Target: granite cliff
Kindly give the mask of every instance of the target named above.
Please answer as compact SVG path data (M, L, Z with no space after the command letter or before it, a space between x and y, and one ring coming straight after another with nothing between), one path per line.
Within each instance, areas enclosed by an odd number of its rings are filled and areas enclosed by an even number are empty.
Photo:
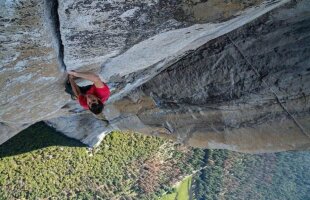
M0 80L0 144L35 122L44 120L48 124L70 137L76 138L91 146L96 146L112 129L128 130L165 137L193 146L207 148L221 148L244 152L268 152L305 149L310 149L310 61L310 2L306 0L294 1L285 0L277 1L264 1L254 0L242 1L189 1L181 0L157 1L151 0L137 1L39 0L25 0L15 1L7 0L0 2L0 39L1 43ZM82 109L64 93L64 84L67 70L94 71L109 83L112 93L103 113L109 124ZM84 81L79 81L81 85L89 84Z

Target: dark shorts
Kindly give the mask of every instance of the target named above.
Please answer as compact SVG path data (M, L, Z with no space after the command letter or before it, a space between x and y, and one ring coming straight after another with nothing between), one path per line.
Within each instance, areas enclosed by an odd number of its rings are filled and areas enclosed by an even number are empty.
M75 95L72 89L71 84L67 81L65 85L65 92L71 95L71 97L75 97ZM87 91L91 88L92 85L86 85L88 86L83 86L81 87L79 86L81 92L81 93L85 95Z

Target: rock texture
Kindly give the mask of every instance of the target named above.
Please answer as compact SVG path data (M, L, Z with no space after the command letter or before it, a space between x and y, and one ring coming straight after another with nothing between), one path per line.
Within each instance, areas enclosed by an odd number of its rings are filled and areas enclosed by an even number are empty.
M206 148L222 148L245 152L269 152L310 148L310 105L309 101L310 87L309 42L310 36L310 3L306 1L268 1L264 2L257 0L242 2L234 1L223 3L212 1L80 1L27 1L13 2L8 0L2 3L0 39L4 41L1 47L1 88L0 143L4 142L19 131L37 121L43 120L70 137L74 137L91 146L97 145L106 134L112 130L128 130L165 137L194 146ZM97 72L111 86L112 94L104 110L104 117L109 123L84 111L62 91L66 68ZM88 83L81 81L82 85Z
M0 143L2 143L20 131L35 122L44 119L61 107L69 99L62 97L61 88L57 86L57 82L63 73L59 70L58 55L54 48L57 44L55 43L51 34L51 26L47 26L47 22L50 14L45 12L45 5L43 1L0 1L0 8L0 71Z
M50 126L52 126L57 127L58 131L60 131L64 134L70 137L77 139L90 146L94 146L99 143L98 142L102 140L106 134L110 133L113 130L107 128L107 121L106 124L101 120L96 118L91 114L87 114L83 115L80 115L74 116L74 120L73 120L68 123L67 118L68 117L59 117L46 122ZM89 134L93 132L96 134ZM78 126L78 131L76 130L77 128Z

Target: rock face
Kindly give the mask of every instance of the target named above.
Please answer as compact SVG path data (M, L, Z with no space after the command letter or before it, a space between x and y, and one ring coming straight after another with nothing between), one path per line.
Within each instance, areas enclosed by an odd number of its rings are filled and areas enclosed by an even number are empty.
M43 1L0 1L0 52L0 87L0 143L2 143L23 129L37 121L43 120L62 106L68 99L63 97L61 89L57 84L57 82L63 73L59 70L58 55L54 47L58 45L53 39L53 35L50 34L51 28L48 24L49 17L45 10L45 5Z
M310 104L309 100L310 88L310 36L310 4L307 0L299 1L257 1L218 3L214 1L147 1L140 2L116 1L35 1L25 1L17 3L6 1L1 6L1 56L1 92L0 143L4 142L18 132L36 121L44 120L49 124L70 137L74 137L91 146L97 145L106 134L112 130L128 130L165 137L194 146L206 148L222 148L245 152L267 152L304 149L310 149ZM63 83L66 69L97 72L110 86L112 94L105 107L104 115L109 124L83 110L64 93ZM82 80L79 84L88 84Z

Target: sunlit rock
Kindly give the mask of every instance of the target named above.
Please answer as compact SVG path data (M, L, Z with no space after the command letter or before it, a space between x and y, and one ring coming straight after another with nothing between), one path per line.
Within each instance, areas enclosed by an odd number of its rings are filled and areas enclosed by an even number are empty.
M0 2L0 87L0 143L2 143L23 129L34 123L47 117L61 107L68 99L64 98L62 89L56 84L62 74L59 68L58 55L55 49L57 43L53 38L51 31L52 27L48 25L51 21L50 17L52 13L47 13L46 6L43 0L30 1L26 0L22 1L15 1L7 0Z

